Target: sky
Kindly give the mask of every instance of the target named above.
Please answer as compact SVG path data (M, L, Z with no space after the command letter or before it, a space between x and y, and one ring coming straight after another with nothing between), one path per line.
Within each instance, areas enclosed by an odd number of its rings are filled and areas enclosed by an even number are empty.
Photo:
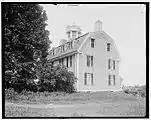
M71 6L59 4L57 6L49 4L44 4L46 5L42 5L46 11L48 18L48 20L46 21L48 25L46 29L50 30L50 39L52 42L52 47L57 46L59 45L59 41L62 39L67 39L67 35L65 34L65 30L67 25L71 25L74 23L82 29L82 34L84 34L88 32L93 32L94 30L94 22L98 20L102 21L103 25L103 29L114 41L118 49L120 55L122 59L120 65L120 74L123 78L123 84L126 85L139 85L146 84L146 31L145 14L146 10L144 5L143 4L123 5L117 4L119 5L113 4L102 4L85 5L81 4L77 6Z

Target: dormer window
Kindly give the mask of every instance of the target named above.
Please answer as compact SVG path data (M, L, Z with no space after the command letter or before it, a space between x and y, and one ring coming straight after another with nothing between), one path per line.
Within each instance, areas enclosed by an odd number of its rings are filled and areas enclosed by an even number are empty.
M69 48L71 49L72 48L72 44L73 42L72 40L69 44Z
M107 43L107 51L111 51L111 43Z
M94 43L95 39L91 38L91 48L94 48Z

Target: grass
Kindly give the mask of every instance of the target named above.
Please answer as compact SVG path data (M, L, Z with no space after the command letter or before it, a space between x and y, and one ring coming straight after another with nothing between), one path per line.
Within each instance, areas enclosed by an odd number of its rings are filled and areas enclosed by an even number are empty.
M80 117L87 116L91 117L91 116L95 117L100 116L112 116L110 117L117 116L123 116L127 117L132 116L145 116L146 110L145 112L146 107L145 98L133 96L134 95L123 93L125 92L102 92L84 93L86 92L68 94L62 93L48 93L44 92L46 93L28 93L25 95L21 94L19 95L15 95L18 97L14 97L17 99L6 99L5 110L5 116L16 117L58 117L62 116L67 117Z

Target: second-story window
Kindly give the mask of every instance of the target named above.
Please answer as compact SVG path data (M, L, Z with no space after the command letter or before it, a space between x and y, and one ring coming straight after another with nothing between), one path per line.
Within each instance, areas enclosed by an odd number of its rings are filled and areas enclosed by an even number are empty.
M111 51L111 43L107 43L107 51Z
M94 48L94 43L95 39L91 38L91 48Z
M93 66L93 56L87 55L87 65L88 67Z

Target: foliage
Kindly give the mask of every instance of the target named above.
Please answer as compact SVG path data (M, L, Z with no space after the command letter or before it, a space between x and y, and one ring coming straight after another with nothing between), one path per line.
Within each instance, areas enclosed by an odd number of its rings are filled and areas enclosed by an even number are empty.
M135 86L131 86L127 87L123 90L126 94L130 94L135 96L138 95L136 96L146 97L146 86L144 85L141 86L137 85Z
M75 92L74 83L76 82L76 78L73 73L73 72L68 71L66 67L62 66L64 67L59 66L59 65L55 67L52 67L51 63L50 63L47 61L40 63L37 65L36 71L35 69L37 77L39 78L39 82L37 86L38 87L38 91L42 91L40 92L47 91L52 92L56 91L60 91L70 93Z
M47 51L49 47L51 42L48 37L49 33L45 28L47 24L45 22L47 19L46 13L43 9L42 7L37 4L9 4L6 3L2 4L2 10L4 21L3 19L4 29L4 41L3 39L4 45L4 58L5 80L5 88L13 87L19 91L23 90L32 79L35 78L34 70L35 66L34 63L38 62L36 60L40 57L41 60L46 59L47 53L48 55ZM20 88L19 90L17 89Z

